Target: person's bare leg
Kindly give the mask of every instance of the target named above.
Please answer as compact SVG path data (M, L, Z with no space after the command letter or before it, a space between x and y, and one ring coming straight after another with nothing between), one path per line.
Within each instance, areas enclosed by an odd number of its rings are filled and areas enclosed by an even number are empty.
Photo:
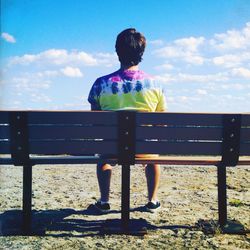
M148 193L148 197L149 201L158 201L158 196L157 196L160 180L160 165L156 164L147 164L145 168L145 172L147 181Z
M100 192L101 196L101 201L106 202L110 201L109 200L110 185L111 179L112 170L112 166L108 164L97 164L97 175L99 187Z

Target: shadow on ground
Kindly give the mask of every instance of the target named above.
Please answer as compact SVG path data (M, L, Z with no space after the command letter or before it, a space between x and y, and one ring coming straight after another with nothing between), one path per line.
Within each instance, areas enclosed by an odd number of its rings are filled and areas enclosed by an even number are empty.
M93 236L107 234L116 234L125 233L121 228L121 219L107 219L98 218L98 213L89 209L78 211L71 209L60 209L58 210L44 210L40 211L34 210L32 212L32 230L28 235L46 236L63 237L61 236L82 237ZM10 210L0 214L0 236L24 235L25 234L22 229L22 210ZM180 229L194 229L194 227L185 225L169 225L155 226L143 219L131 219L129 230L135 233L131 234L145 234L145 230L149 230L168 229L176 232ZM94 215L96 219L94 220L89 220L87 215ZM120 214L120 211L113 210L109 213L115 213Z

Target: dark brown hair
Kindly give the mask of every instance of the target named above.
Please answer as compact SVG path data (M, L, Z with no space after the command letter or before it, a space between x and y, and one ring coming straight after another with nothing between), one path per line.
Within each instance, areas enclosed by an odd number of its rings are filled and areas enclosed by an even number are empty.
M139 64L142 60L142 58L146 45L146 39L142 34L138 32L134 28L130 28L123 31L117 36L115 48L121 64L128 66L131 66Z

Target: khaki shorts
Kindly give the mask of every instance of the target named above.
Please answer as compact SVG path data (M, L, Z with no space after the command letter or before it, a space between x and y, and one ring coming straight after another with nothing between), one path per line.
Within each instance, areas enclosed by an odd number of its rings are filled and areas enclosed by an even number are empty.
M135 157L138 158L154 158L160 156L157 154L136 154ZM112 159L112 155L100 155L101 160L103 158L107 158L111 157ZM115 166L117 164L110 164L111 166ZM141 164L144 166L147 164Z

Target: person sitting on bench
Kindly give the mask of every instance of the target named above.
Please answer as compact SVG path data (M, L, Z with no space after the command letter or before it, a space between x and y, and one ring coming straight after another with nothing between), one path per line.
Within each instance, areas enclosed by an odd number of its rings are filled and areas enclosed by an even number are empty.
M108 75L98 78L94 83L89 93L88 100L91 105L91 110L113 111L120 110L134 110L148 112L162 112L166 111L166 102L163 90L161 86L158 86L152 77L139 69L138 64L142 61L142 57L146 46L146 40L144 36L133 28L130 28L123 31L117 36L115 48L120 62L120 69ZM95 203L95 207L102 213L106 213L110 210L109 197L111 176L112 166L104 163L99 163L97 166L97 177L101 196L99 200ZM160 177L160 166L157 164L147 164L145 167L145 172L147 181L148 193L148 202L145 207L148 212L155 212L161 205L158 199L157 195Z

